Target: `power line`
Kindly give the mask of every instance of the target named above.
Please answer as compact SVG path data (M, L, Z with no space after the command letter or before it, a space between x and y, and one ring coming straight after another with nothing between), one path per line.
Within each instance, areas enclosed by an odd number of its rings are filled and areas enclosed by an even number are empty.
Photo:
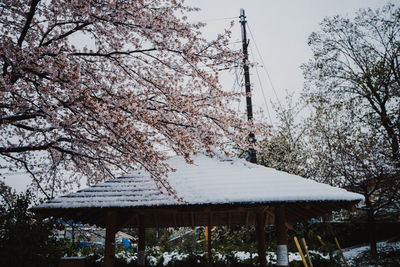
M273 125L272 120L269 109L266 98L260 77L259 72L257 67L255 67L256 72L258 80L263 97L264 102L266 107L267 113L270 121L270 125ZM256 61L254 57L252 47L250 46L251 55L253 62L257 62Z
M233 19L237 19L236 15L235 17L231 17L219 18L214 18L201 20L198 22L204 22L219 21Z
M233 93L237 93L241 91L242 86L244 78L243 73L243 69L242 68L238 68L239 66L239 64L236 64L234 68L234 73L235 77L234 82L232 86L232 91ZM240 109L241 101L238 101L238 103L237 112L240 113ZM242 78L239 78L240 77Z
M279 106L283 113L283 118L286 125L289 129L290 124L286 115L286 111L285 113L284 110L276 91L269 73L265 64L262 56L259 50L254 37L251 30L249 25L247 24L251 37L252 38L256 48L258 54L263 65L263 68L265 72L270 84L273 91L278 102Z
M240 70L238 75L238 71L236 67L234 73L235 74L235 78L234 83L232 87L232 92L235 93L238 91L240 91L241 85L241 81L239 81L239 76L241 76ZM238 89L240 90L237 90Z
M281 108L283 115L284 122L288 128L289 129L289 133L292 139L292 137L290 131L290 124L287 117L287 114L283 108L283 107L278 96L269 73L265 64L262 56L256 42L251 30L249 24L247 24L247 27L250 33L250 35L254 43L258 54L263 65L263 68L269 81L269 82L277 100L280 108ZM309 110L312 113L309 103L306 103L305 105ZM258 71L257 74L258 76Z
M247 26L249 30L251 37L252 38L256 48L258 54L262 63L264 71L265 71L266 75L277 100L281 108L282 108L282 106L276 91L269 73L267 69L266 65L260 52L257 45L254 37L250 28L249 24L247 24Z
M242 87L243 80L244 78L242 74L242 70L241 67L238 71L238 68L235 68L235 79L233 89L233 93L240 92L240 91ZM238 103L237 112L240 113L240 109L241 101L238 101ZM239 77L241 77L240 79L239 81Z

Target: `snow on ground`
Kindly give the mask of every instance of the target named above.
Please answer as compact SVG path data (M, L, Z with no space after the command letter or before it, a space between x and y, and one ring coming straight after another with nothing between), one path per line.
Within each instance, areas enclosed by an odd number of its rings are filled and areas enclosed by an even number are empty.
M161 256L157 257L149 255L148 256L149 261L152 266L155 266L161 257L163 258L163 265L165 266L171 261L175 260L180 261L190 256L186 253L180 253L175 251L173 252L164 252ZM343 249L343 253L350 266L353 262L353 260L361 256L363 252L366 252L369 248L368 244L364 246L352 247ZM378 249L395 250L400 250L400 242L394 242L385 241L377 243ZM251 253L243 251L237 251L232 253L235 258L240 262L246 260L256 257L259 254L255 253ZM125 252L121 252L116 255L117 258L125 258L129 262L136 260L136 254L131 252L129 253ZM267 262L274 264L276 263L276 253L269 251L266 254ZM289 251L289 262L294 261L301 261L301 257L298 252L294 253ZM220 260L227 260L227 255L216 253L212 255ZM328 259L329 257L328 255L324 255L320 252L316 251L310 251L310 254L317 254L322 257ZM196 256L205 256L203 253Z
M369 250L369 245L365 245L363 246L352 247L344 249L343 248L343 253L347 261L351 264L352 264L355 259L359 257L365 252ZM396 242L382 241L383 242L378 242L377 245L378 250L400 250L400 242Z
M239 251L234 253L235 257L241 261L253 258L259 254L257 253L253 253L252 255L248 252ZM266 254L267 262L270 263L275 264L276 262L276 254L275 252L267 251ZM289 252L289 262L294 261L300 261L302 260L300 255L298 252L292 253L294 252ZM317 254L324 258L328 258L330 257L319 252L310 250L310 254ZM224 259L223 255L221 258Z
M171 252L164 252L159 256L147 255L148 259L151 266L156 266L162 256L163 259L163 265L166 266L169 262L174 261L181 261L190 256L189 254L185 253L180 253L176 251ZM370 247L366 245L364 246L352 247L343 249L343 253L346 259L350 265L353 265L355 259L362 256L362 253L366 252ZM400 242L394 242L385 241L377 243L378 249L383 250L400 250ZM240 262L256 257L259 254L255 253L251 253L243 251L236 251L231 254ZM122 251L116 254L116 258L125 259L129 263L136 260L137 258L136 254L131 251ZM266 254L267 263L276 264L276 252L267 251ZM301 261L301 258L298 252L294 253L289 251L289 262L294 261ZM214 253L213 257L217 258L222 261L227 260L228 255L219 253ZM310 254L317 254L322 257L327 259L330 257L317 251L310 251ZM196 255L202 257L206 256L204 252Z
M164 252L162 256L164 259L163 265L165 266L166 265L172 260L174 259L180 261L188 257L189 255L189 254L174 252L168 253L170 252Z
M165 252L160 256L156 257L149 254L147 257L151 266L156 266L162 256L163 260L163 265L166 266L169 262L174 261L181 261L190 256L190 254L173 251L174 252ZM236 251L231 254L240 262L253 258L257 257L259 255L256 253L251 253L243 251ZM125 259L129 263L137 259L136 253L123 251L116 254L116 258ZM275 264L276 262L276 252L266 252L266 258L268 263ZM295 253L289 252L289 261L301 261L301 257L300 257L299 253ZM214 253L213 257L217 258L222 261L228 260L228 255L219 253ZM319 252L314 251L310 251L311 254L318 254L322 257L328 258ZM205 257L205 253L199 253L201 254L196 254L196 256Z

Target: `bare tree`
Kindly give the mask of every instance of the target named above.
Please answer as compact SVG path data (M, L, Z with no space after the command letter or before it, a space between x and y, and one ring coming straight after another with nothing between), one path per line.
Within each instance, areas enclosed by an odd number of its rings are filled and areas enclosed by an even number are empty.
M307 155L305 135L308 126L300 116L304 111L305 106L299 101L294 102L293 95L288 94L285 99L285 103L280 103L274 104L275 113L277 116L278 121L271 130L271 134L261 141L259 145L259 154L258 158L259 164L279 170L305 177L310 177L309 169L307 166Z
M379 212L392 209L398 202L398 192L400 185L400 156L399 151L400 131L400 8L393 4L389 4L378 10L360 10L356 17L352 20L338 16L327 18L321 23L321 31L312 34L308 41L315 56L308 63L303 65L304 74L307 81L304 96L314 111L309 120L310 127L309 138L313 153L313 162L319 178L331 183L339 185L364 195L366 200L365 204L368 220L372 225ZM371 235L371 252L376 257L376 239Z

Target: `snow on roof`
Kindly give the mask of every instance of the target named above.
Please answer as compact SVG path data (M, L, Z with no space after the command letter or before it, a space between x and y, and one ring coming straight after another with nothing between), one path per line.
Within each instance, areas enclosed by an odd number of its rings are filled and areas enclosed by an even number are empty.
M181 157L173 157L167 162L177 171L168 174L168 179L173 188L177 191L179 197L183 198L184 202L178 200L164 192L160 192L147 171L137 171L84 189L52 200L35 207L34 209L59 208L117 207L144 207L155 206L219 204L299 202L357 202L365 199L362 195L349 192L343 189L320 183L305 178L262 166L253 164L241 159L229 158L217 153L213 158L201 153L193 156L194 164L189 164Z

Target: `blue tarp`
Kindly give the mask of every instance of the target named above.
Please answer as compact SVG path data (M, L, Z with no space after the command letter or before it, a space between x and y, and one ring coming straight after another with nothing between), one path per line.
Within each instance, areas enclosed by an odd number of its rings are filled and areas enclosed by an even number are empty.
M124 238L122 238L122 245L125 247L130 247L131 244L129 240Z

